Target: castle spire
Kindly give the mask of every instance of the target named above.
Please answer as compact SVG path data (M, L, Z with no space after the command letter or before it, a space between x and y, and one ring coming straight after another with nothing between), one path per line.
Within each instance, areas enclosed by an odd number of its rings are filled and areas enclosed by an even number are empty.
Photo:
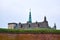
M32 23L31 13L31 9L30 8L29 15L29 23Z

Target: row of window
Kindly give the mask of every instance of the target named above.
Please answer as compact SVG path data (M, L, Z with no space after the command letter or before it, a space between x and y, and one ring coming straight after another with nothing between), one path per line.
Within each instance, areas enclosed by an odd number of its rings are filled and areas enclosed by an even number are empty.
M21 28L23 28L23 25L21 23ZM29 29L31 27L30 23L29 25ZM40 26L38 23L38 28Z

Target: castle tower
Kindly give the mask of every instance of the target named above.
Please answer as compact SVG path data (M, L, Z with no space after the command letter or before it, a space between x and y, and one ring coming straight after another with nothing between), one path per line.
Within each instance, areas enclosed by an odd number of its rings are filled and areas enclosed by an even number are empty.
M48 21L46 20L46 16L44 16L44 22Z
M49 28L48 22L46 18L46 16L44 16L43 26L46 28Z
M29 23L32 23L31 13L31 9L30 8L29 17Z
M18 27L17 28L17 23L8 23L8 29L17 29Z

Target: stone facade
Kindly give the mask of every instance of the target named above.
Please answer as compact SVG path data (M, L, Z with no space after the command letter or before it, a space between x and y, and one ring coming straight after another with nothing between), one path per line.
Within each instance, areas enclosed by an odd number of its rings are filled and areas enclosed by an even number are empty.
M42 22L38 22L32 23L26 22L28 23L8 23L8 29L22 29L20 28L24 29L33 28L50 28L48 24L48 20L47 22L46 17L44 17L44 21Z
M46 17L45 15L43 22L38 22L32 23L31 12L31 11L30 9L29 16L29 21L26 23L8 23L8 29L22 29L35 28L50 28L48 24L48 20L47 22ZM56 25L55 24L54 29L56 29Z

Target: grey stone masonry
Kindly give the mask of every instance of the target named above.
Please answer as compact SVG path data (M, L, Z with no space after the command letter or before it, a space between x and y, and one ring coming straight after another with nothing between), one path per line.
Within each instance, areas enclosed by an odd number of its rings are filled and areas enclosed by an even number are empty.
M47 22L46 17L44 17L44 21L43 22L39 22L29 23L30 22L24 23L8 23L8 29L23 29L34 28L50 28L48 24L48 20Z

